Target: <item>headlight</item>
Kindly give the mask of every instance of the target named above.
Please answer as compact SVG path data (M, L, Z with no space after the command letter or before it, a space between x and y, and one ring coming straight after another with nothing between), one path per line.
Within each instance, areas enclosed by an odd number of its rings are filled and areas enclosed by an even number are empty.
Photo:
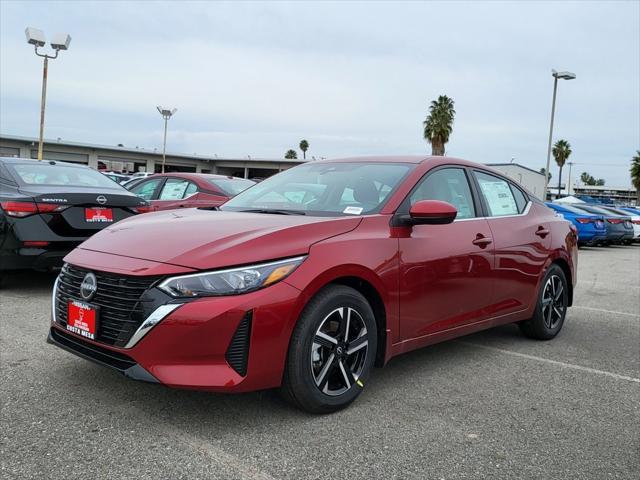
M273 284L287 277L299 266L306 257L298 257L284 260L231 269L203 273L172 277L163 282L157 287L174 297L222 296L240 294L256 290Z

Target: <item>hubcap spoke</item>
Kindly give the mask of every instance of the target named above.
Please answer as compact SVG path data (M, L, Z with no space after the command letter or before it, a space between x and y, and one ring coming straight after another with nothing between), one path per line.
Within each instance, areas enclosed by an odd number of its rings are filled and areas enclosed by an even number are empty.
M350 343L349 344L347 348L347 355L350 355L358 351L363 348L368 346L368 339L366 335L358 338Z
M322 368L322 369L316 379L316 383L322 390L328 379L329 375L328 376L329 371L332 367L336 356L332 353Z
M345 369L343 362L340 360L339 362L338 360L339 367L341 371L345 384L345 385L348 390L351 386L351 382L349 378L350 374L347 374L347 372Z
M338 341L334 338L322 332L318 331L314 339L314 343L316 343L323 346L328 348L332 348L333 346L337 345Z
M558 288L554 297L555 300L558 301L561 299L563 292L564 289L561 283L560 283Z

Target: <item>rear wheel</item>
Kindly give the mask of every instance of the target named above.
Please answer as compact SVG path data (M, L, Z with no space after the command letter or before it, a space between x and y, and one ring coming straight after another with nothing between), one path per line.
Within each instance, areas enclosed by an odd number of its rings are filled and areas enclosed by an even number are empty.
M533 317L529 320L519 323L519 327L526 336L537 339L546 340L554 338L561 330L565 319L568 305L568 285L564 272L558 265L552 264L546 272Z
M329 413L346 407L357 398L363 389L373 366L377 343L377 332L374 314L366 299L357 291L349 287L338 285L330 285L317 294L306 307L292 335L281 392L285 398L296 406L311 413Z

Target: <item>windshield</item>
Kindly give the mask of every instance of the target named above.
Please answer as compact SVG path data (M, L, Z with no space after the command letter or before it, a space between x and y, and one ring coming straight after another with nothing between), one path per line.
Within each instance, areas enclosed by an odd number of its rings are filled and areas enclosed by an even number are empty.
M411 169L413 165L396 163L308 163L290 169L271 177L240 194L223 205L220 210L233 211L260 210L268 211L272 210L289 211L312 215L356 215L376 213Z
M103 174L89 168L63 165L58 164L52 165L43 161L42 163L36 164L8 164L6 165L20 182L27 185L48 185L71 186L114 188L119 189L118 184Z
M224 193L229 196L234 196L240 193L255 184L255 182L251 180L236 178L211 178L206 180Z

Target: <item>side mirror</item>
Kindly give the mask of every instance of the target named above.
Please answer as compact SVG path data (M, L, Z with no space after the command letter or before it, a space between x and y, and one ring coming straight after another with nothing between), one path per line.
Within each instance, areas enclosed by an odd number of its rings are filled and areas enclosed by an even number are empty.
M446 202L437 200L425 200L417 202L411 206L407 223L412 225L435 224L448 224L454 221L457 215L457 209L452 205Z

